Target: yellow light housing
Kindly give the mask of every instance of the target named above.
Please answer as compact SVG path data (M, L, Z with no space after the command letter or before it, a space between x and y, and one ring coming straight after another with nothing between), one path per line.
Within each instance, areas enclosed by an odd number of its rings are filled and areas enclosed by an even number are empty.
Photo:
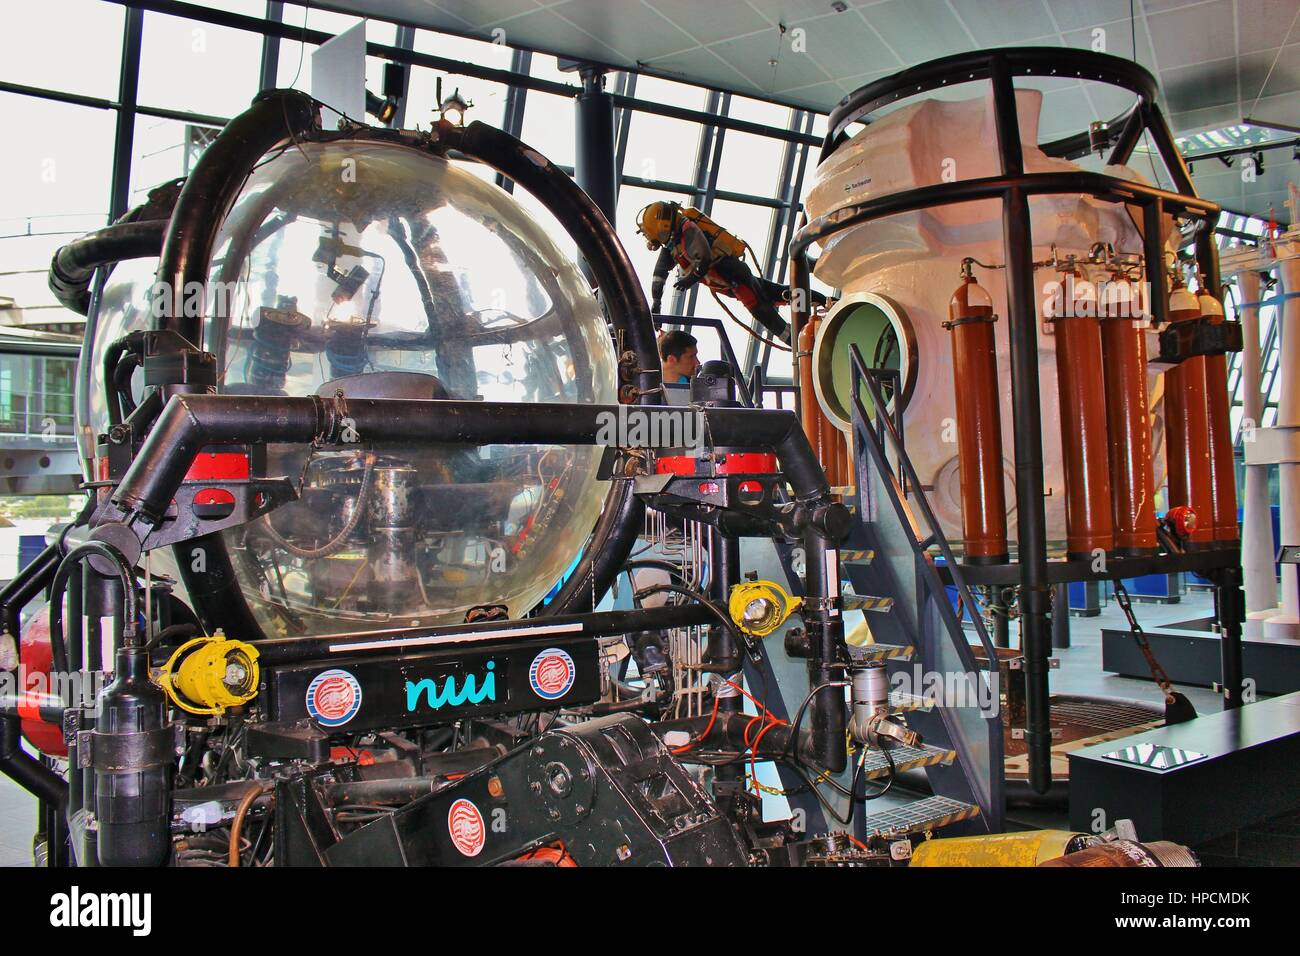
M190 713L201 715L223 714L226 709L246 703L256 695L260 677L257 648L250 644L226 638L219 633L213 637L204 636L188 641L176 650L160 672L159 683L175 705Z
M778 584L767 579L737 584L732 590L729 600L728 611L734 623L745 633L758 637L764 637L776 631L802 603L802 599L793 597Z

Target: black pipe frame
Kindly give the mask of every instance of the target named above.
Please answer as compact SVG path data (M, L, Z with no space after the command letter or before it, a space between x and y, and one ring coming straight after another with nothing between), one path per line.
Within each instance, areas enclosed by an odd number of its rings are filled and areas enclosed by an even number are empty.
M914 188L844 207L803 227L790 243L792 289L797 289L792 310L792 330L806 321L809 286L807 248L851 227L904 212L981 199L998 199L1002 203L1011 361L1018 530L1018 554L1022 639L1026 676L1026 734L1031 788L1044 794L1051 786L1049 656L1051 651L1049 566L1047 556L1033 254L1029 200L1035 195L1082 194L1142 208L1149 283L1157 290L1168 289L1160 222L1166 211L1202 221L1205 240L1197 244L1201 270L1218 286L1217 255L1210 237L1221 207L1198 197L1183 159L1156 102L1157 82L1146 70L1131 61L1087 51L1026 47L964 53L932 61L870 83L847 95L831 114L821 162L847 139L847 126L868 119L877 108L942 87L977 80L991 82L1001 175ZM1024 171L1014 79L1021 76L1071 76L1121 87L1134 93L1139 100L1120 131L1110 162L1125 163L1145 130L1160 153L1178 193L1089 172L1029 174ZM1234 548L1218 552L1223 655L1226 706L1237 706L1240 690L1240 625L1236 620L1232 562L1240 560ZM1155 318L1165 318L1162 294L1152 295Z
M199 451L212 446L282 443L356 447L361 443L396 443L412 445L598 444L611 425L632 414L657 415L658 433L668 439L685 433L686 427L700 421L713 446L770 447L794 495L793 504L809 557L804 618L810 636L809 675L813 688L831 681L845 662L842 614L822 556L834 553L843 532L843 508L832 501L826 478L794 411L723 407L665 407L632 409L617 405L529 404L463 401L175 394L169 402L110 498L111 507L99 512L92 538L123 542L123 526L142 543L161 521ZM843 696L834 688L824 688L812 701L813 747L818 763L834 773L843 769L846 759L844 740L846 717ZM632 482L621 482L630 494Z
M829 486L793 411L740 408L692 408L665 406L632 410L618 405L465 401L177 394L168 402L110 499L129 524L151 527L160 522L197 454L206 446L281 443L351 446L388 442L415 445L567 444L594 445L621 416L640 414L657 416L661 434L679 436L700 417L714 446L772 447L799 503L820 507L829 503Z
M263 666L283 665L321 658L347 657L386 656L410 650L418 652L438 643L517 640L536 636L539 628L557 629L572 628L572 633L593 637L700 626L716 622L713 612L702 604L680 604L650 608L571 615L559 615L543 619L486 621L474 623L388 629L366 632L351 631L335 635L319 635L265 639L257 642L259 664ZM173 650L165 647L155 655L163 659Z

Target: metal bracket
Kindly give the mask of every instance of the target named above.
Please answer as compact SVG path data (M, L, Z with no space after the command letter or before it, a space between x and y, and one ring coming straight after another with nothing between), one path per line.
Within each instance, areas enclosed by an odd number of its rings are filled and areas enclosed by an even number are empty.
M76 707L68 707L63 711L62 728L62 733L65 744L72 744L79 741L82 724L82 711Z
M149 551L250 522L283 505L298 500L298 492L289 478L256 478L245 480L202 481L185 481L178 491L161 524L148 534L142 545L143 550ZM229 513L220 517L204 518L195 512L195 498L200 492L224 491L233 498Z
M1025 738L1026 732L1024 728L1014 727L1011 730L1011 736L1013 740L1021 740ZM1051 728L1050 735L1053 739L1059 739L1062 735L1062 728Z
M1018 657L1008 660L1008 666L1009 670L1022 670L1024 666L1024 657ZM1057 658L1048 658L1047 662L1049 669L1060 669L1060 660Z

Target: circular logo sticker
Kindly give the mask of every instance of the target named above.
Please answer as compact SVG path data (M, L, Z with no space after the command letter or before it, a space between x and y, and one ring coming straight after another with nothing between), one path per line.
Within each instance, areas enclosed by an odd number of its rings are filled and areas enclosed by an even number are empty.
M485 844L486 830L482 815L476 805L468 799L459 798L450 805L448 816L448 826L450 838L456 849L465 857L476 857L482 850Z
M538 696L546 700L555 700L564 696L573 686L576 676L576 668L570 655L561 648L549 648L539 653L532 662L529 671L530 686Z
M359 710L362 700L362 687L352 673L342 669L331 669L318 674L309 684L306 694L306 707L312 718L325 727L341 726L351 720Z

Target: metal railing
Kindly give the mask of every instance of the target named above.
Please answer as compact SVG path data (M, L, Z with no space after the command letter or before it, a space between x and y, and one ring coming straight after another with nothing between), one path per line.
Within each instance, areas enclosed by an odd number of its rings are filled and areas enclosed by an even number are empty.
M937 719L959 757L960 781L931 777L931 784L948 796L968 796L979 805L985 825L994 833L1001 829L1005 806L1004 731L1001 711L999 656L955 556L932 509L903 444L898 410L890 411L880 386L892 371L868 369L856 344L850 347L852 393L851 397L858 519L877 556L861 573L874 588L873 595L895 598L892 610L925 670L924 681L939 675L946 690L936 704ZM931 549L946 563L959 597L961 611L954 608ZM968 612L987 663L978 660L961 620ZM875 414L870 415L863 399L864 392ZM904 486L914 490L910 498L904 496Z

